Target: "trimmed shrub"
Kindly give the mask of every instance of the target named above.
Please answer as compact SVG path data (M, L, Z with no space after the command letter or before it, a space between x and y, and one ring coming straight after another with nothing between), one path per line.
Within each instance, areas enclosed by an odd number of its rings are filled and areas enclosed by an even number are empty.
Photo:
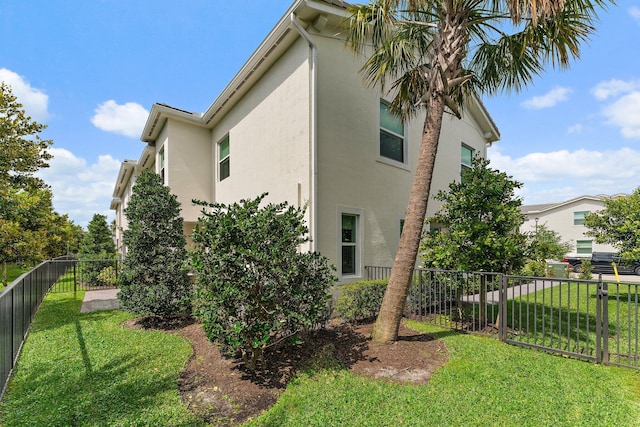
M531 260L526 263L522 269L520 273L522 276L541 277L546 277L547 275L546 260L539 261Z
M387 280L367 280L363 281L359 281L341 286L341 294L338 299L336 305L336 312L342 318L349 321L353 321L369 319L375 317L379 312L387 285Z
M304 224L304 209L291 207L284 203L259 207L266 193L253 200L244 200L230 205L196 202L204 207L193 234L194 247L193 260L197 275L196 286L195 315L201 319L208 338L219 345L222 351L230 355L241 354L247 369L254 370L265 349L282 340L326 322L329 317L329 287L335 280L326 258L317 253L300 253L299 246L308 241L307 228Z
M117 295L123 308L135 314L166 317L184 314L190 314L193 295L193 287L188 275L188 254L185 248L186 240L183 231L183 220L180 216L180 204L177 199L162 182L161 177L149 171L143 171L138 177L134 186L130 202L125 211L129 227L124 233L124 240L128 250L116 283L122 288Z
M590 280L593 278L593 267L590 260L584 260L580 263L582 264L580 273L579 274L579 279Z

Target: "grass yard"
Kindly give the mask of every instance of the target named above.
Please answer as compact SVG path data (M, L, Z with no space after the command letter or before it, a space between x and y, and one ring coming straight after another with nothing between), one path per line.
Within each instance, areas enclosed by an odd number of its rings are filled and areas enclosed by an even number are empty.
M7 264L7 284L9 284L14 280L24 273L30 269L28 268L23 268L16 264ZM0 279L0 290L4 288L3 284Z
M593 284L577 283L564 283L558 286L522 296L508 302L507 326L516 329L522 329L526 334L516 335L513 339L525 341L529 343L548 346L595 356L597 287ZM612 362L638 366L636 358L640 353L638 332L640 328L638 315L639 299L639 285L610 283L607 295L609 348L612 358Z
M248 424L254 426L486 426L640 426L640 374L636 371L597 365L503 344L495 339L452 333L426 325L411 322L410 326L435 335L444 340L450 355L449 363L433 375L429 383L423 386L403 385L372 381L357 377L344 370L322 371L303 376L293 382L271 411Z
M327 360L314 366L330 366L326 369L316 368L293 381L275 405L267 412L246 424L250 426L567 426L640 426L640 371L603 366L504 344L494 339L456 333L411 321L409 326L443 340L451 357L446 366L435 373L427 385L404 385L366 379L354 375ZM177 387L178 376L191 353L189 343L173 334L126 329L120 325L131 316L119 310L79 314L83 293L49 294L37 315L14 376L0 409L0 426L195 426L204 424L190 413L182 402Z
M188 342L177 336L165 333L124 329L120 324L132 316L121 311L106 311L83 314L79 312L84 292L72 293L48 294L37 314L7 392L0 407L0 425L15 426L191 426L202 424L183 405L177 387L178 376L191 354L191 348Z

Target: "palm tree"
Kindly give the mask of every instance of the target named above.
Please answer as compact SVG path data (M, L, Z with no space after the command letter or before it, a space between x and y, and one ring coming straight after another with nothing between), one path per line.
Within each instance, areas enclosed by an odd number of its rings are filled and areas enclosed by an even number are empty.
M519 91L526 86L549 65L567 69L571 60L579 57L579 47L595 30L598 9L606 6L606 0L372 0L370 4L350 6L347 41L355 52L369 56L361 71L369 86L379 86L393 97L390 110L407 120L426 108L426 114L417 164L402 234L382 306L371 336L376 342L391 342L396 340L419 247L427 206L443 116L446 111L461 119L463 106L469 98L511 90Z

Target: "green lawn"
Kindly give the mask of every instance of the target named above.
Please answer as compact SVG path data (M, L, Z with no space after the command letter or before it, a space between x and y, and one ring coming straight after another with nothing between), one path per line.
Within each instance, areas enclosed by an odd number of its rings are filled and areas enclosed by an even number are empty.
M250 424L254 426L473 426L640 426L640 374L636 371L598 365L504 344L494 339L446 332L424 324L410 323L414 328L434 334L444 340L450 355L450 362L435 374L427 385L420 386L391 384L363 379L344 371L324 371L302 376L289 386L285 393L271 410Z
M511 338L534 344L542 345L595 356L597 287L592 284L578 283L564 283L559 286L529 294L508 302L507 326L514 329L521 329L525 332ZM633 356L640 353L638 332L639 334L638 304L640 297L637 285L610 283L607 301L608 317L609 350L612 356L612 362L638 366L638 362ZM631 353L631 357L624 356Z
M132 316L117 310L81 314L79 311L84 292L48 294L36 317L0 410L0 425L17 426L189 426L202 424L183 405L177 387L178 377L191 352L189 342L177 336L165 333L125 329L120 324Z
M29 270L29 268L25 268L18 266L20 265L12 264L8 264L7 267L7 284L9 284L14 280L20 276L22 274ZM0 290L3 289L3 284L1 281L1 277L0 279Z
M640 371L598 365L504 344L495 339L455 333L428 325L411 322L410 327L430 333L443 340L450 354L450 362L435 373L428 384L419 386L392 384L360 378L336 367L303 374L293 381L273 408L247 425L252 426L581 426L640 426ZM79 310L83 292L48 295L39 311L0 411L0 426L190 426L203 425L182 404L177 388L178 377L191 352L189 344L179 337L168 333L130 330L120 325L131 316L119 310L80 314Z

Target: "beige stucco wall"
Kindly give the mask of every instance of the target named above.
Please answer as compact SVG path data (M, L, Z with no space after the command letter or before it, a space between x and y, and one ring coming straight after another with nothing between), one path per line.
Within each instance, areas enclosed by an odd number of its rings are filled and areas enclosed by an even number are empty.
M230 203L249 198L255 198L264 192L268 192L267 202L279 203L285 201L294 206L302 206L310 200L310 118L308 50L307 45L299 40L271 68L216 126L211 133L210 142L212 147L210 160L214 166L213 178L215 190L213 197L219 203ZM230 157L230 176L219 182L218 163L218 143L229 133ZM309 225L311 212L307 209L306 218Z
M381 160L378 155L379 139L379 109L380 93L373 89L365 90L359 70L363 61L346 51L343 42L332 37L315 36L319 48L318 63L318 213L319 229L318 249L340 268L340 211L362 214L362 242L359 275L339 278L343 281L359 278L365 265L392 266L400 235L400 220L404 218L423 127L424 113L406 125L405 135L409 145L407 167L397 167ZM460 148L462 141L484 155L486 151L484 138L476 129L472 118L458 120L445 116L431 194L435 193L460 177ZM429 202L428 215L434 214L438 206L434 200Z
M538 226L544 225L548 229L559 233L563 242L570 242L573 249L568 255L576 256L576 240L592 240L592 251L597 252L616 252L617 250L612 246L608 244L600 244L595 242L594 238L584 235L589 230L583 225L574 225L574 212L581 211L597 212L604 208L603 202L594 200L585 199L581 199L574 202L565 204L558 207L541 212L527 215L527 219L521 227L521 231L526 232L535 232L536 223L535 218L539 218L537 222ZM590 256L581 253L579 256Z
M210 130L175 120L169 119L165 125L156 143L156 161L155 169L158 174L160 166L158 155L164 148L165 154L165 181L168 185L172 194L176 195L181 206L181 215L187 223L196 221L200 213L201 207L193 204L191 200L210 200L212 195L211 177L212 173Z

